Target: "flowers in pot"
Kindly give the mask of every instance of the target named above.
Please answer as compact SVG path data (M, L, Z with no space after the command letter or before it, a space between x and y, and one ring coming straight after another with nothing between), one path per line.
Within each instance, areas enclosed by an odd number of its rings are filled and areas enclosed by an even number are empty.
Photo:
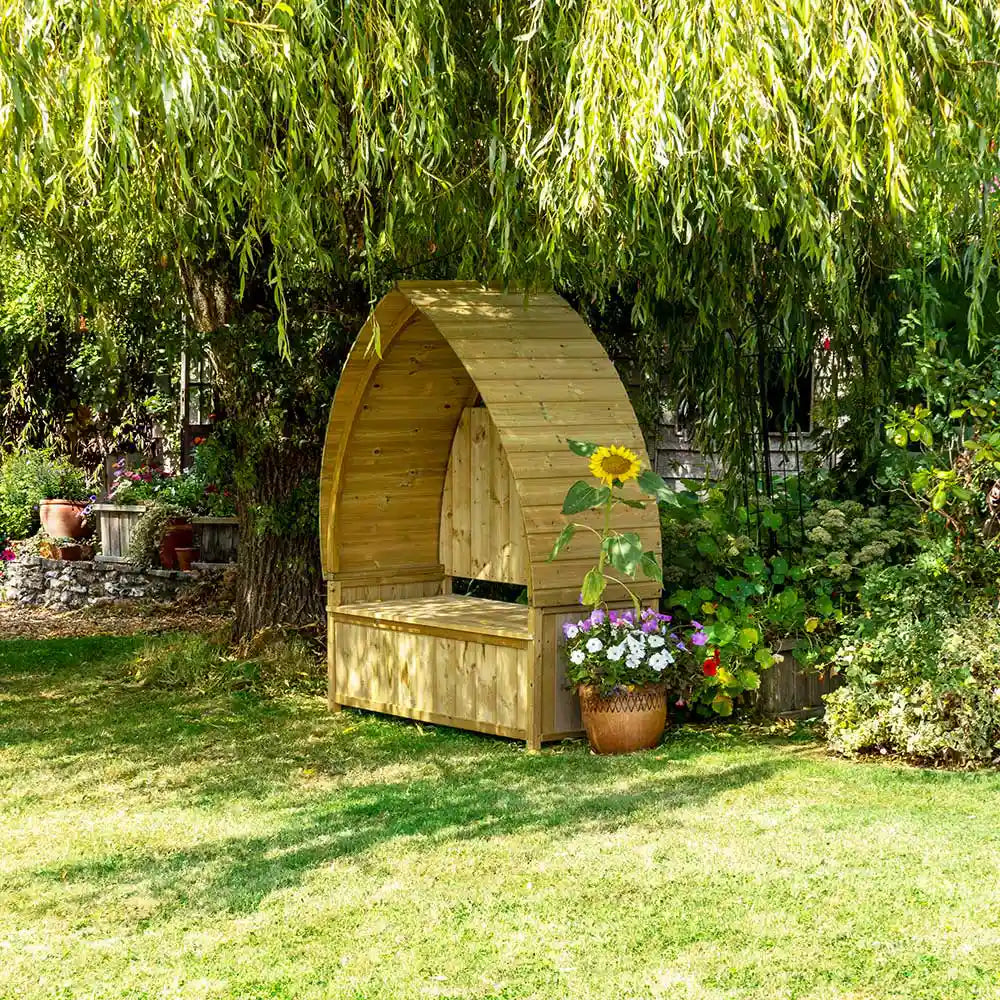
M89 508L96 498L86 473L63 459L50 459L41 466L39 473L39 518L42 528L49 536L65 538L77 541L86 537L92 532L92 526L87 519Z
M579 693L582 717L592 748L599 753L621 753L655 746L662 736L667 721L667 690L686 697L699 675L691 649L699 643L700 635L684 636L672 629L670 617L651 607L644 607L632 587L639 575L662 583L662 572L655 552L644 549L638 532L616 530L611 523L615 507L642 508L670 489L653 470L643 470L637 454L619 445L602 447L586 442L570 441L570 450L589 459L590 472L600 485L596 486L580 479L569 488L561 511L569 516L596 510L600 526L572 521L562 529L549 558L554 559L582 530L592 533L597 545L597 563L584 574L580 602L593 607L589 617L565 625L567 681ZM631 610L607 610L608 588L618 589L632 604ZM640 496L625 496L625 485L634 482Z
M697 672L688 643L672 627L671 617L646 606L638 612L594 609L588 617L563 625L567 658L566 679L578 692L589 740L597 753L618 753L655 746L663 735L667 717L667 691L686 699L696 680Z

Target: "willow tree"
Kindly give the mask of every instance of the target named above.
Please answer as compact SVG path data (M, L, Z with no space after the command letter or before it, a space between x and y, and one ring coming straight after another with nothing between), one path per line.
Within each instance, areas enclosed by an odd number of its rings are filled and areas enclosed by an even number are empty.
M471 43L489 33L489 12L454 3L345 4L181 0L120 3L32 0L0 5L0 230L43 233L48 245L76 249L82 232L147 233L150 257L173 264L186 295L193 337L213 359L229 419L227 432L236 457L242 588L235 631L243 635L276 621L317 618L322 604L314 507L323 417L347 339L365 317L371 297L400 270L422 267L481 270L488 212L488 182L484 162L496 116L496 86Z
M973 329L996 246L994 220L981 201L996 166L988 145L997 131L996 6L883 0L752 0L739 4L700 0L535 0L520 6L415 0L380 3L300 2L24 0L0 4L0 226L41 228L58 242L93 224L150 233L151 251L174 262L244 429L246 467L239 497L247 563L239 626L244 632L281 617L312 615L318 606L315 550L274 530L316 469L315 405L282 409L283 393L267 393L269 378L291 389L309 366L309 324L318 312L349 318L400 270L430 266L441 274L566 283L599 302L616 293L630 304L643 352L656 354L668 330L684 388L724 408L725 366L733 339L774 330L805 351L820 320L844 357L870 356L890 328L889 278L929 264L963 274L969 289ZM291 284L316 289L318 274L335 293L314 310Z
M532 3L500 60L510 96L509 139L525 188L503 187L496 217L514 219L526 194L536 216L537 250L580 284L632 302L634 329L644 334L640 350L653 369L666 351L668 386L698 407L707 444L722 452L739 440L732 386L734 367L763 349L781 355L790 379L798 362L828 338L840 372L850 371L854 391L876 392L896 354L900 318L931 303L922 293L927 272L957 281L965 290L973 343L983 308L998 308L986 291L997 251L997 218L990 191L996 187L1000 110L997 62L1000 8L996 3L751 0L737 4L699 0L593 0L583 3Z

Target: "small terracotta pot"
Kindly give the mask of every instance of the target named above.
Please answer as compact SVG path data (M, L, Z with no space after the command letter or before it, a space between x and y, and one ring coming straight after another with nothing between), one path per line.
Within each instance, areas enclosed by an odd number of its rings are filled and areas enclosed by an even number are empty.
M598 754L622 754L655 747L661 740L667 722L667 703L665 686L655 684L629 690L624 689L607 696L600 695L597 688L591 685L580 685L578 689L582 718L591 748Z
M193 526L183 518L171 518L161 540L159 548L160 561L164 569L177 569L177 560L176 553L178 548L191 548L193 540Z
M182 571L187 572L191 570L192 563L198 560L200 553L199 548L182 547L178 547L175 551L177 564L177 568Z
M66 561L79 561L82 557L82 546L76 544L72 545L65 545L56 547L57 558Z
M82 539L90 533L91 528L83 512L88 505L87 501L73 501L58 499L40 501L39 514L41 525L47 536L61 538Z

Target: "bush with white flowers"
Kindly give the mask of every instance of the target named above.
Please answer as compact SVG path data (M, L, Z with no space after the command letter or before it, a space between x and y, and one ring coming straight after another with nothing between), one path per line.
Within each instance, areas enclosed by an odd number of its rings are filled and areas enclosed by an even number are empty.
M640 609L638 615L632 611L608 611L598 608L582 620L566 623L563 627L566 645L567 679L572 688L582 684L594 685L604 695L651 684L662 684L685 700L700 674L694 652L698 640L673 630L670 616L649 608Z

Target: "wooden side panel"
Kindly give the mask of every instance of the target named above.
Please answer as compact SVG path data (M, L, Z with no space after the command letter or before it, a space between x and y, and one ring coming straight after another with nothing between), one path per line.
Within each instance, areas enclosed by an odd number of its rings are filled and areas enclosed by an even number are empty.
M462 412L454 437L446 481L440 537L440 559L448 575L526 585L528 557L517 488L496 427L484 407L469 407Z
M339 620L331 634L336 665L331 702L462 728L520 738L525 736L524 718L518 709L532 654L530 643L519 648L412 633L400 633Z
M474 388L460 360L427 319L418 315L396 335L380 363L368 370L368 383L360 393L350 426L344 429L345 444L338 479L329 501L333 504L332 547L327 559L326 571L361 571L437 561L444 489L450 451L459 417Z

